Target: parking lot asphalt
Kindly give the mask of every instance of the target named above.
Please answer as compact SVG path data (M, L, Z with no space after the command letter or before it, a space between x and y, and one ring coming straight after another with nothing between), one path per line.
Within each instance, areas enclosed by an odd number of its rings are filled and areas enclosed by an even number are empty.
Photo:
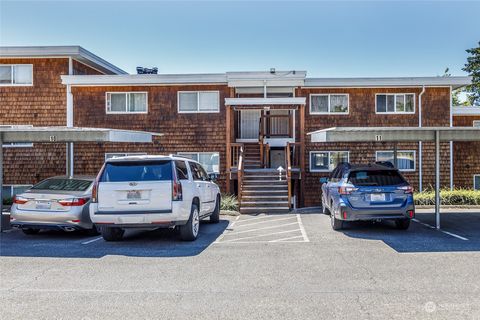
M389 224L356 223L347 225L345 230L338 232L331 230L328 216L314 212L301 214L222 217L220 224L202 223L200 237L193 243L179 241L176 232L169 230L145 231L129 231L122 242L105 242L98 236L92 237L79 233L45 232L30 237L16 230L0 235L0 319L214 319L480 319L480 278L477 273L480 262L480 213L450 213L442 215L444 232L432 229L434 218L432 213L419 213L408 231L399 231Z

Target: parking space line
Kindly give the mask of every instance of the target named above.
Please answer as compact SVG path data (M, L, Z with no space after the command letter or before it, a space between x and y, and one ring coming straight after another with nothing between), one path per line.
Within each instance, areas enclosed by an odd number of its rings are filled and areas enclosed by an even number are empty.
M221 241L225 236L227 234L231 231L232 228L235 224L239 220L240 216L237 216L235 219L235 220L229 222L229 224L226 229L217 239L214 243L217 243Z
M270 242L306 242L304 241L286 241L289 240L300 238L303 238L303 235L299 235L301 236L296 236L285 238L278 239L267 241Z
M296 214L297 218L297 221L299 225L301 233L305 242L310 242L305 230L303 223L299 214Z
M464 241L468 241L469 239L464 237L447 231L441 229L437 231L439 231L443 233L456 238ZM429 228L432 229L436 230L436 227L421 221L415 218L411 220L413 221Z
M243 240L255 238L267 236L279 234L289 233L291 232L300 231L300 229L294 229L292 230L283 231L277 232L264 234L252 236L245 237L233 239L221 241L224 243L227 242L234 242L239 240Z
M278 219L273 219L269 220L259 221L252 223L236 225L237 227L241 227L254 225L259 224L273 222L289 220L290 219L295 218L295 216L289 216L291 217L287 217ZM244 220L243 221L239 221L239 222L243 222Z
M97 238L91 239L91 240L80 243L83 245L86 245L99 240L103 238L101 237L99 237Z
M297 222L292 223L282 224L278 225L265 227L253 229L244 230L235 232L235 234L239 234L251 232L262 230L271 229L288 226L295 225L297 225Z
M248 215L242 215L242 217L243 219L237 222L248 222L261 219L277 217L282 217L278 215L270 215L264 214L266 215L256 216L252 218L248 218Z

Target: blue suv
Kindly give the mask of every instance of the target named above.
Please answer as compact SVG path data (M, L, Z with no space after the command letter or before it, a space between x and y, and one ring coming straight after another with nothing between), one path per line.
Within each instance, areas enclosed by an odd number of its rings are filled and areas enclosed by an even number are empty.
M343 228L343 221L393 220L397 228L404 230L409 229L410 221L415 215L415 209L413 195L413 189L397 169L388 162L377 163L365 165L355 165L347 163L340 163L331 174L329 178L321 178L322 188L322 205L324 214L330 213L332 229L337 230Z

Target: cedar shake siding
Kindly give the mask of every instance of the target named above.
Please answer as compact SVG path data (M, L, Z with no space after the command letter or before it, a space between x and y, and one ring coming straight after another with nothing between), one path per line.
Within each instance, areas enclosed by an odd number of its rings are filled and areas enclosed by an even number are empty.
M454 170L454 187L471 189L474 187L473 183L474 175L480 175L480 163L479 159L480 151L480 142L454 142L454 164L453 162ZM469 127L473 126L473 121L480 120L480 115L474 116L453 116L453 126L462 126Z
M225 190L226 144L226 127L225 123L226 115L224 103L224 98L229 97L230 89L225 85L196 85L182 86L125 86L103 87L73 87L72 92L74 96L74 120L75 126L88 127L104 127L108 128L136 130L162 133L163 136L155 138L153 144L75 144L75 173L96 174L103 164L105 153L126 152L140 152L150 154L168 154L180 152L220 152L220 176L218 180L219 185ZM209 90L220 91L220 112L204 113L178 113L177 98L178 91L211 91ZM148 114L106 114L106 92L116 92L147 92L148 98Z

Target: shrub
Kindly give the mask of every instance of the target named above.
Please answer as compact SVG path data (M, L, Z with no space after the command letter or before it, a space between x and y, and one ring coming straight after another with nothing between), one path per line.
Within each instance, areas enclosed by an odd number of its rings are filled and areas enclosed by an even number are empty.
M238 203L237 198L235 195L227 194L223 194L221 197L221 203L220 208L221 210L234 211L238 211Z
M480 191L476 190L458 189L453 190L441 190L440 195L442 205L480 205ZM415 205L435 205L435 191L424 191L426 192L417 193L414 195Z

